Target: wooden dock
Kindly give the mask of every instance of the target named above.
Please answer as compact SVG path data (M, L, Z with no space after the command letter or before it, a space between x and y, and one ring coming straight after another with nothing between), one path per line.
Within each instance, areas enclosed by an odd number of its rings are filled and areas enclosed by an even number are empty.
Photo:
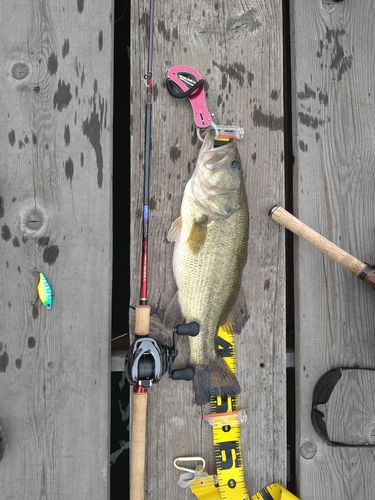
M193 171L200 147L194 128L190 103L172 98L166 90L164 72L174 64L194 66L207 81L206 101L216 123L243 126L246 135L238 144L243 161L250 216L249 252L243 282L251 317L237 340L237 374L242 388L238 401L249 417L240 430L246 483L250 495L273 482L293 486L300 499L373 500L375 471L374 448L330 447L319 437L312 426L310 414L314 386L323 373L336 366L375 368L374 291L303 240L294 237L293 253L285 230L267 216L276 202L292 211L298 218L364 262L375 264L372 198L375 144L373 56L375 7L372 1L295 0L237 1L200 4L185 2L155 2L149 261L149 298L152 335L163 341L171 334L162 326L164 311L176 291L172 271L173 245L165 238L172 222L178 216L184 188ZM32 0L1 5L0 104L3 130L0 151L1 295L0 308L0 424L7 435L7 448L0 466L0 497L7 500L109 499L109 386L112 237L111 233L113 68L113 4L108 0ZM211 410L194 405L192 383L171 381L167 375L149 390L147 421L146 499L189 500L193 494L177 485L179 474L172 462L178 456L203 456L208 473L216 473L211 428L201 417ZM130 332L134 332L134 309L139 300L144 134L145 86L149 1L132 3L131 222L130 234L131 268ZM375 444L374 373L346 371L324 408L329 436L336 441ZM36 302L38 271L45 273L54 293L52 310ZM187 342L180 341L176 367L185 365L188 355ZM287 343L294 337L295 355L287 355ZM113 370L124 366L113 357Z
M375 224L372 196L374 184L374 105L375 87L372 68L373 62L375 7L372 1L362 1L360 5L348 0L337 4L330 2L293 2L293 51L294 155L294 212L301 220L362 261L374 264ZM375 344L374 291L303 241L296 240L295 251L296 307L297 445L297 482L301 498L372 499L374 495L375 462L373 449L330 448L317 436L311 424L310 415L313 388L320 376L330 368L341 366L375 367ZM342 382L342 397L336 404L334 413L327 410L327 420L338 440L374 443L375 408L373 404L374 383ZM341 421L348 422L347 428L342 427Z
M195 134L190 103L173 99L166 90L163 72L178 63L194 66L207 81L206 101L216 123L242 125L246 137L238 144L244 164L250 215L249 253L243 280L251 317L236 342L238 375L242 389L238 404L247 411L248 421L240 430L247 488L251 495L275 480L287 487L287 445L294 441L291 457L295 456L294 491L303 500L326 498L334 500L373 499L375 468L373 449L329 447L313 429L310 416L314 385L325 371L340 366L375 367L374 291L304 241L294 238L294 255L286 246L285 230L267 216L274 203L288 207L300 219L361 260L374 264L374 222L372 201L375 142L373 57L375 6L371 0L334 2L330 0L247 2L233 1L206 4L155 2L152 146L149 274L152 334L163 339L169 334L161 326L165 309L176 291L171 267L173 246L165 239L170 226L179 213L183 190L193 170L200 146ZM211 428L201 419L210 409L195 406L191 382L172 382L167 376L149 390L147 440L146 499L192 499L192 493L177 486L179 474L172 462L178 456L203 456L209 473L215 473ZM139 287L144 137L145 75L147 64L148 2L132 3L131 85L132 89L132 136L131 297L130 317L139 301ZM370 375L361 379L343 377L338 397L333 395L327 414L329 430L339 440L374 442L375 408L373 402L373 386ZM295 436L287 442L287 358L286 354L287 314L295 310ZM294 287L287 281L286 269L294 269ZM181 366L186 359L187 345L181 341Z
M152 332L163 336L162 323L164 312L176 289L172 273L172 244L167 241L166 236L172 222L178 217L184 188L194 168L200 146L193 124L193 115L190 104L173 98L166 89L164 74L167 69L178 64L193 65L207 81L207 103L216 123L239 125L245 129L245 138L239 145L245 173L250 215L249 257L244 273L243 284L249 307L250 319L237 340L237 362L238 376L242 389L238 404L248 412L248 422L241 430L246 479L249 491L254 493L274 480L286 484L287 453L286 430L285 273L285 259L284 232L268 218L268 211L275 202L284 203L283 63L282 1L244 3L235 1L204 4L155 2L155 26L153 79L154 89L150 186L149 303L152 309ZM202 456L206 460L208 472L215 473L215 466L211 427L201 417L210 409L197 406L193 401L192 383L171 381L167 376L149 390L148 405L146 498L169 500L192 498L192 494L178 486L179 472L173 467L173 460L180 456ZM143 170L145 83L143 77L147 67L147 40L149 20L149 2L136 2L132 7L131 85L132 89L132 141L131 292L131 309L139 302L140 258ZM176 367L186 363L187 345L182 341ZM129 331L135 331L132 322Z
M0 467L0 497L5 500L17 499L38 500L109 498L109 387L111 280L112 89L112 2L75 0L2 1L0 8L1 31L0 36L0 110L2 133L0 137L0 250L2 271L0 275L0 424L6 433L8 446ZM49 310L36 301L38 277L36 271L43 272L52 286L54 306Z

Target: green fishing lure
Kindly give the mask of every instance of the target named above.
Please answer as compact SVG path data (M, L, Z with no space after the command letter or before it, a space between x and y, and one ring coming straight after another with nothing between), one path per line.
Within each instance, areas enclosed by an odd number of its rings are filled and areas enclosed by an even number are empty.
M39 280L37 289L38 293L38 296L41 302L47 309L51 309L53 301L53 295L51 287L45 276L41 271L39 274Z

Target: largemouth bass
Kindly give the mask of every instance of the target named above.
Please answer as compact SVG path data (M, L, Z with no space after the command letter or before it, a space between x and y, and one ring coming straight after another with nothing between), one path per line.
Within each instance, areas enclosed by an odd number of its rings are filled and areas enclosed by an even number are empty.
M200 151L195 169L184 191L181 207L181 215L173 223L168 234L168 240L175 242L173 257L173 271L178 290L174 298L166 310L164 322L169 328L183 322L197 322L200 328L197 337L189 337L190 355L190 364L194 370L194 378L195 402L200 405L207 403L211 396L226 396L240 393L240 388L237 380L219 353L216 342L219 326L232 327L236 333L240 332L248 317L246 302L241 287L242 272L246 261L249 227L249 214L240 158L236 140L214 148L215 134L212 130L205 138Z

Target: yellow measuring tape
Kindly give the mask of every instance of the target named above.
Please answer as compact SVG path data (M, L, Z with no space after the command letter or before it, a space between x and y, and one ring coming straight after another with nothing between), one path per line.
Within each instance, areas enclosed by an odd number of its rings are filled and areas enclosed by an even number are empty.
M222 500L219 487L215 483L213 477L215 476L209 476L200 479L196 479L190 483L190 488L198 500ZM246 500L298 500L298 498L278 483L272 483L255 494L250 497L246 497Z
M211 398L211 415L205 417L212 425L216 467L221 498L226 500L233 499L244 500L249 498L245 482L242 455L240 443L240 416L237 396L227 397L228 398L214 397ZM220 327L217 340L219 351L234 374L236 370L234 347L234 334L225 330Z
M238 396L233 396L226 398L211 398L211 414L204 417L213 427L213 436L217 474L217 480L215 476L198 477L190 482L190 488L199 500L298 500L296 496L277 483L270 484L250 497L246 488L240 440L240 424L247 419L244 412L238 409ZM234 333L220 328L218 334L218 347L222 355L232 372L235 373Z

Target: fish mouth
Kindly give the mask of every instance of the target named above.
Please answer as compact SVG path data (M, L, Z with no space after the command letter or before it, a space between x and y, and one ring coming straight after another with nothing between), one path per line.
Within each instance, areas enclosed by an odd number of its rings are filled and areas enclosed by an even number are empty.
M198 161L200 160L204 163L207 168L211 169L220 168L229 153L233 151L236 147L236 140L231 141L219 146L215 146L216 135L216 131L212 129L206 136L203 142L199 156Z
M237 144L236 140L225 143L215 148L216 130L211 130L207 134L201 147L196 166L192 176L192 193L196 202L212 221L228 217L239 208L239 199L238 195L239 183L235 182L228 182L231 178L231 164L235 159L239 159Z
M236 141L231 141L219 146L215 146L216 132L212 128L205 138L197 161L197 167L202 166L212 171L221 169L227 160L229 161L228 156L236 150L237 146ZM223 185L219 186L215 182L213 183L203 174L203 170L200 168L196 168L193 175L197 178L201 187L205 191L210 191L212 195L222 195L229 194L232 190L232 188Z

